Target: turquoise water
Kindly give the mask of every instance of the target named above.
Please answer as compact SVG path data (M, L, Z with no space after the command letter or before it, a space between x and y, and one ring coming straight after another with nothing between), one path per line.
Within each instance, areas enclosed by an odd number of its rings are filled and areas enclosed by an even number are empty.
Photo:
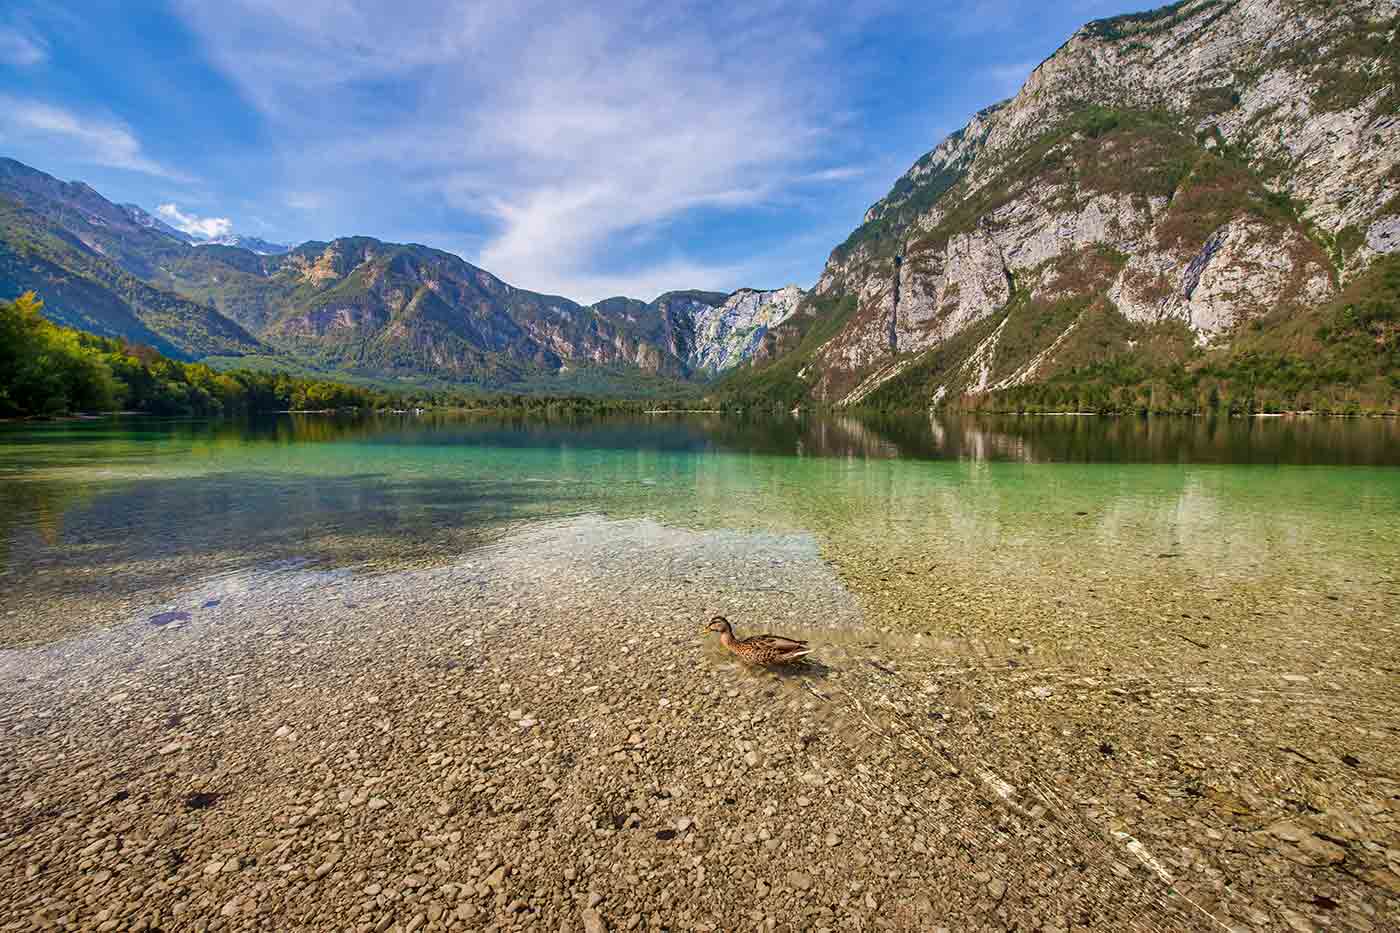
M1394 600L1400 553L1400 426L1388 421L1053 419L862 421L816 417L772 420L677 415L576 423L491 418L342 420L315 416L288 416L250 423L141 420L3 426L0 433L0 622L10 643L41 639L44 625L24 621L60 604L67 617L57 630L82 628L82 606L120 597L128 606L196 577L287 561L374 571L450 560L523 525L586 515L612 520L645 518L675 528L806 535L876 615L892 616L948 588L979 594L982 618L1095 577L1135 591L1143 607L1194 602L1187 594L1230 592L1232 598L1298 591L1322 599L1346 593L1382 606Z

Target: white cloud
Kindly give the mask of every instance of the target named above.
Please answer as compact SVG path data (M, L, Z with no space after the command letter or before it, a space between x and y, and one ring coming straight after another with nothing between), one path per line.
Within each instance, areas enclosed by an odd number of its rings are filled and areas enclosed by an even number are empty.
M0 27L0 64L18 67L26 67L40 64L48 59L48 51L46 46L40 39L14 28L8 27Z
M213 239L225 236L232 232L233 224L229 218L211 217L203 218L182 212L174 203L167 203L158 206L157 213L175 228L200 239Z
M118 122L78 115L66 109L36 101L0 94L0 141L27 140L59 147L73 158L95 164L134 171L175 180L186 180L184 176L163 166L144 155L139 141L129 128Z
M486 3L440 0L423 4L408 18L395 9L325 0L287 4L263 0L233 0L233 10L187 0L178 5L214 60L277 130L301 183L373 196L376 178L431 194L448 208L486 222L492 228L473 261L514 283L582 298L628 283L642 289L666 274L721 275L728 268L662 258L635 276L597 275L597 270L635 267L620 250L652 245L698 209L729 210L763 204L800 184L842 182L858 173L831 165L840 75L824 55L833 36L864 12L781 1L699 7L630 0L587 6L550 0ZM665 287L689 287L681 277Z

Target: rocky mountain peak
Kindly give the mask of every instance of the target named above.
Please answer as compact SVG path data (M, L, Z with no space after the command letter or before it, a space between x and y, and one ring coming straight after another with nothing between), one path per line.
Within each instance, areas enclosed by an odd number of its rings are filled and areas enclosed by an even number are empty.
M753 380L830 403L933 405L1037 384L1114 355L1145 360L1139 371L1185 363L1236 345L1245 327L1258 334L1266 319L1317 313L1397 245L1400 215L1400 5L1392 0L1188 0L1153 10L1088 23L1032 72L1017 96L980 112L913 165L831 255L814 291L824 339L817 344L779 333L779 345L804 348L800 383ZM802 314L788 326L810 330L811 314Z

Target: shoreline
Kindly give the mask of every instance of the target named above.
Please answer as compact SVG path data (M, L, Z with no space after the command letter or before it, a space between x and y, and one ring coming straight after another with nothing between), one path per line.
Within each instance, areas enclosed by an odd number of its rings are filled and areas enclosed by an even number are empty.
M799 408L784 413L793 415L808 414L854 417L917 417L948 413L966 417L1041 417L1174 419L1299 419L1316 418L1350 420L1374 419L1387 420L1400 419L1400 411L1326 412L1303 410L1276 412L1165 412L1155 413L1071 411L1007 411L936 408L889 411L855 408ZM526 406L491 406L476 408L449 406L440 408L394 409L288 409L241 413L233 415L165 415L142 411L86 412L47 416L0 416L0 424L77 422L131 417L184 420L234 420L272 415L334 415L360 417L379 415L411 415L516 413L547 416L552 409ZM747 408L690 409L620 408L580 414L610 415L711 414L737 414L752 410Z
M1049 412L946 409L926 409L927 414L936 414L942 411L951 411L963 416L1071 417L1130 418L1155 419L1210 419L1283 418L1384 419L1383 420L1400 418L1400 411L1348 412L1320 412L1308 410L1277 412L1241 412L1237 413L1221 412L1150 412L1146 413L1130 412L1091 412L1057 411Z

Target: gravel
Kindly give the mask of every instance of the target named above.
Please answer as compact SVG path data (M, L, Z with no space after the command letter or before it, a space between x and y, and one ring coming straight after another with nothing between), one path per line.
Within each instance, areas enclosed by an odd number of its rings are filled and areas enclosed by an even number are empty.
M779 536L720 535L587 518L519 534L446 565L376 574L252 570L201 580L155 606L132 606L127 623L40 647L0 651L0 914L18 929L322 929L529 929L1109 929L1392 929L1400 876L1395 625L1360 608L1349 619L1370 628L1366 648L1318 635L1318 621L1269 616L1268 632L1251 632L1248 611L1213 602L1214 617L1233 620L1236 650L1201 659L1110 614L1093 630L1055 629L1030 603L1016 620L989 611L945 578L918 579L830 554L841 577L809 545ZM745 669L697 631L712 613L813 640L816 663L782 674ZM936 607L948 631L905 620L909 607ZM192 607L179 627L146 621L167 606ZM764 588L750 586L734 568L763 566ZM1300 639L1329 662L1305 668ZM1309 684L1280 679L1308 669Z

